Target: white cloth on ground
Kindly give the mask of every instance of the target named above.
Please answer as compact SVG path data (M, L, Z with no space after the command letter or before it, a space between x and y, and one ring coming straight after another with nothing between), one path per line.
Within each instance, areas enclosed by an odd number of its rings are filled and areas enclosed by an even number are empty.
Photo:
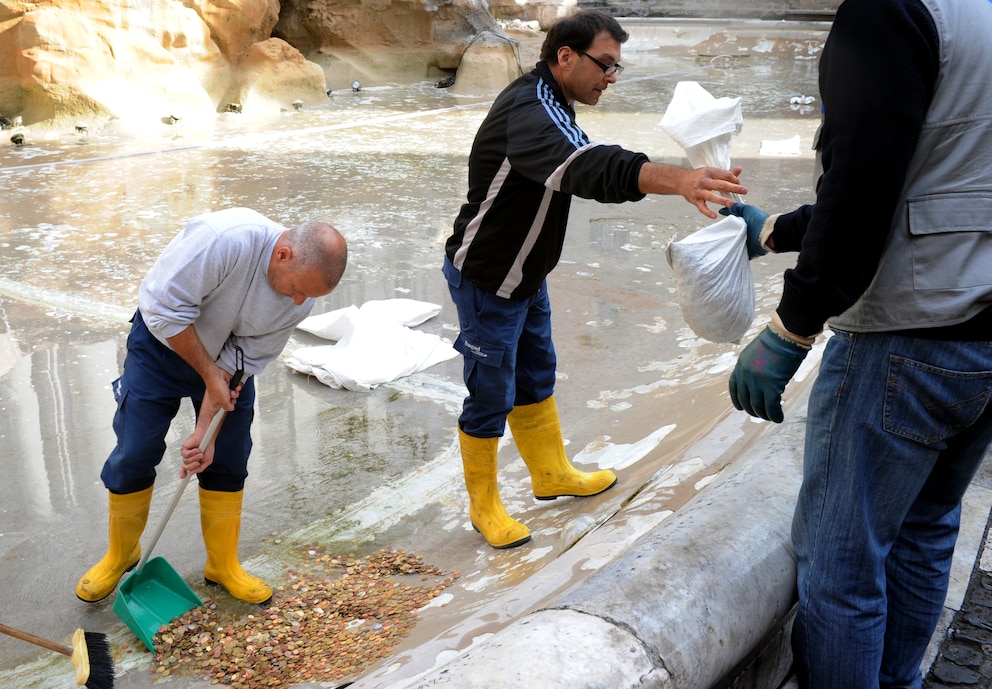
M337 340L336 344L301 348L287 356L286 363L291 369L313 376L330 387L366 392L379 385L417 372L457 356L451 344L436 335L410 329L440 313L441 306L409 299L367 301L360 309L354 305L308 318L297 327L324 339Z

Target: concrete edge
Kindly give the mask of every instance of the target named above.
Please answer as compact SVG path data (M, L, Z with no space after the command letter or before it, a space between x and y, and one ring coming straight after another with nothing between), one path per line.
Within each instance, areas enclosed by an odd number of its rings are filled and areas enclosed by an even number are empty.
M496 689L529 686L551 689L570 687L619 689L644 686L709 689L756 651L773 630L786 621L795 600L795 566L789 541L792 513L801 478L801 461L808 385L796 381L784 424L764 424L752 441L739 448L721 475L690 501L577 584L544 602L542 607L512 619L496 631L482 619L469 620L418 649L434 656L434 666L412 678L389 677L398 666L386 667L354 682L351 689L418 689L429 686L456 686L462 689ZM595 539L587 536L572 550L595 549ZM729 424L718 424L710 434L727 433ZM508 593L504 602L510 608L520 593ZM642 513L651 504L636 506Z
M418 689L451 685L464 689L518 689L522 687L602 689L657 687L665 689L768 689L793 687L789 633L795 609L795 563L790 541L791 520L801 480L807 401L815 374L815 365L803 380L793 381L787 395L786 422L779 424L764 423L751 441L737 448L726 469L711 484L670 517L663 517L622 551L612 550L608 560L601 559L611 535L608 521L600 530L583 538L559 564L566 568L602 561L588 577L522 614L521 591L510 592L480 612L413 651L428 668L412 677L392 677L403 662L388 665L353 683L351 689ZM960 609L973 567L984 549L983 538L992 501L992 489L973 484L966 497L945 611L923 663L924 674L933 662L956 610ZM628 503L618 512L652 510L650 483L638 495L649 495L644 502ZM725 436L739 420L716 424L709 436ZM548 566L536 577L555 578L555 566ZM506 624L492 625L494 609Z

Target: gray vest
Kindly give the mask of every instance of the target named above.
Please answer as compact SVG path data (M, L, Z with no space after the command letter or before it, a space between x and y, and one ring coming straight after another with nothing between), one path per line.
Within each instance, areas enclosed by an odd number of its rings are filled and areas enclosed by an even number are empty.
M848 310L829 321L831 326L850 331L871 332L946 326L966 321L992 304L992 0L922 0L934 18L940 40L940 65L935 94L909 168L878 269L868 289Z

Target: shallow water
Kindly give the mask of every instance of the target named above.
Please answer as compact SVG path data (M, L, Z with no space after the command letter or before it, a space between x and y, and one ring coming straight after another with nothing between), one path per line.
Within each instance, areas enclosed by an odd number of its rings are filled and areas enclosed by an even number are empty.
M106 547L106 496L98 472L113 443L111 382L118 374L139 280L168 241L192 215L232 205L247 205L289 226L316 217L333 222L350 241L350 267L338 290L318 302L315 314L373 299L408 298L442 304L442 313L419 328L454 340L458 324L439 270L444 239L464 197L466 153L492 96L461 96L425 83L378 85L332 94L325 106L261 121L227 112L209 132L164 125L138 139L103 131L32 134L24 147L0 146L0 377L0 455L6 479L0 483L0 601L6 623L61 641L78 626L109 633L122 654L120 686L145 686L147 659L106 601L89 607L75 600L72 586ZM665 246L710 222L680 198L652 198L612 207L576 199L562 262L550 278L559 364L558 403L570 453L579 464L614 468L621 477L618 487L592 499L536 503L512 441L503 448L500 480L504 503L534 532L533 544L504 553L487 548L470 528L454 432L463 392L458 359L364 393L333 390L276 362L260 378L241 549L243 560L278 584L282 563L308 542L361 551L389 546L417 551L433 564L464 573L452 603L425 613L425 635L458 619L460 611L520 582L557 557L591 527L613 515L650 480L674 511L718 473L725 448L700 449L693 443L729 411L725 382L740 345L707 343L694 335L682 319ZM657 50L667 25L631 23L632 41L623 51L627 70L595 108L580 106L579 120L591 137L645 151L653 160L682 164L682 150L657 127L677 80L697 80L714 96L741 96L746 125L730 150L735 164L743 164L751 202L776 212L810 200L816 108L792 108L791 97L816 93L814 55L697 58L675 49ZM198 591L203 557L194 490L188 491L156 548ZM64 666L24 643L0 637L0 676L8 686L64 687ZM177 446L192 429L192 411L184 407L172 428L148 525L156 526L177 485ZM787 255L754 261L760 327L775 304ZM761 142L801 138L797 156L759 156ZM288 349L325 342L300 332ZM743 419L730 444L753 425ZM637 509L626 515L637 532Z

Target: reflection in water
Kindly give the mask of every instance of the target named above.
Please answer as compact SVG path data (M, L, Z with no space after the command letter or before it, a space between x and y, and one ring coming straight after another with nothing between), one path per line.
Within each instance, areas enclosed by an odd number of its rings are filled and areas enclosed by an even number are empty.
M116 374L106 364L116 362L118 343L111 339L94 344L57 344L41 347L19 357L7 373L0 378L0 397L4 411L0 418L0 435L4 440L4 455L12 461L5 462L4 480L0 485L0 504L23 506L23 510L5 510L0 516L0 533L22 529L17 524L21 519L50 518L55 511L64 512L78 505L80 486L92 483L113 443L113 436L110 426L114 406L109 383Z

